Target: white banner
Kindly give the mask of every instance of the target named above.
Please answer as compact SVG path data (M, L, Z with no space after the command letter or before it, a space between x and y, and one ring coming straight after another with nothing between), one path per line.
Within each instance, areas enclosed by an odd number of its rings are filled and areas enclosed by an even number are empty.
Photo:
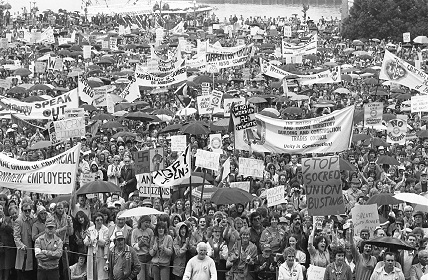
M285 71L271 64L267 61L261 58L260 57L260 62L261 74L265 74L266 75L280 80L288 76L293 75L295 75L293 73Z
M124 98L125 99L129 102L132 102L141 97L139 86L135 80L135 76L134 79L125 87L120 95L120 97Z
M300 85L324 84L337 83L341 82L341 70L340 66L337 66L325 71L321 72L317 74L307 75L299 75L298 81Z
M185 67L190 68L205 69L207 63L206 62L206 57L205 55L201 55L194 58L190 59L189 59L185 61Z
M68 118L63 120L55 121L54 122L55 132L56 136L56 140L66 140L74 137L78 137L85 136L86 131L85 130L85 121L84 117L81 117L77 118Z
M274 187L266 190L267 202L267 206L270 207L284 203L285 203L285 199L284 196L285 192L284 185L279 185L281 186Z
M383 103L381 102L372 102L364 105L364 126L369 127L373 127L378 126L382 124L383 112Z
M220 155L219 153L211 152L199 149L198 149L196 154L196 158L195 165L196 166L208 169L215 171L219 171L219 161Z
M156 171L152 173L153 183L157 185L157 186L168 187L174 186L178 184L185 179L190 177L191 173L191 164L190 149L190 145L186 149L179 157L175 162L165 169Z
M391 120L388 122L387 131L387 143L397 144L401 144L399 145L405 144L406 139L407 127L407 121L402 119L398 119Z
M419 91L423 93L428 94L428 76L425 72L420 70L403 60L391 53L386 49L379 77L380 79L392 81L393 82Z
M265 166L264 165L264 161L262 160L253 159L240 157L239 160L239 174L237 175L243 175L246 177L250 176L252 177L263 178Z
M76 173L79 162L80 148L80 142L79 144L59 155L42 161L31 162L27 161L22 161L8 157L8 156L0 152L0 186L13 189L17 189L22 191L49 194L70 194L75 186L76 180Z
M169 74L165 76L161 77L142 71L137 67L135 75L136 81L139 86L152 87L156 87L167 86L182 82L187 79L187 73L185 67L182 67L173 71Z
M78 94L81 100L89 104L92 104L92 101L95 94L94 90L90 87L85 79L80 76L78 78Z
M233 67L242 65L246 63L251 53L253 48L253 44L246 46L232 47L235 48L242 48L237 51L230 53L206 53L206 59L207 65L211 65L215 66L219 69Z
M412 113L423 112L428 112L428 96L426 95L422 95L420 96L412 96L411 99L411 111Z
M318 41L317 35L314 35L307 44L297 46L291 45L284 40L282 40L282 55L290 54L294 56L300 55L301 56L311 54L316 54L317 52L317 39Z
M250 144L253 151L262 152L289 153L321 153L340 152L349 148L351 142L352 132L352 124L354 112L354 106L335 111L331 114L311 119L295 120L291 120L273 119L256 113L257 127L245 130L235 130L235 141L236 149L246 150L250 150Z
M0 105L6 110L11 111L9 112L15 114L19 117L22 115L29 116L33 119L48 119L52 120L54 116L60 119L64 116L64 112L66 108L75 108L79 107L78 91L75 89L56 97L42 101L40 101L29 103L20 101L12 98L0 97Z

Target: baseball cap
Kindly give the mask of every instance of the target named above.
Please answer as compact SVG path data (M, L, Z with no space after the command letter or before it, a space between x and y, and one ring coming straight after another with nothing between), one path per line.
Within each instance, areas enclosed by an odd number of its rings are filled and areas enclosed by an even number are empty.
M123 232L119 231L118 231L116 232L115 233L115 239L114 237L115 240L120 239L125 239Z

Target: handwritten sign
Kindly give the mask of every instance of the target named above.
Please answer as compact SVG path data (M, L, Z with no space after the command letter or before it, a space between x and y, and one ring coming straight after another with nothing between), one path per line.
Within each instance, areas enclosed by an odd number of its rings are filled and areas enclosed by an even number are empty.
M364 125L369 127L372 126L376 126L381 124L382 123L383 109L383 103L381 102L370 102L372 103L365 104L364 107Z
M137 179L137 188L139 191L139 197L153 197L158 198L162 197L162 199L171 197L171 192L170 187L159 187L152 183L151 173L143 173L145 174L140 174L136 175Z
M84 117L84 108L68 108L64 110L64 117L65 119L74 118L80 118Z
M231 182L230 185L231 188L238 188L248 192L250 192L250 183L252 182L248 181L245 181L241 182Z
M54 122L55 131L57 140L66 140L74 137L78 137L85 136L86 131L85 128L85 119L80 117L81 118L71 118L63 120L55 121Z
M285 203L284 196L285 191L284 189L284 185L282 185L272 188L266 190L267 204L268 207L271 207L280 204Z
M213 111L212 110L210 107L211 96L207 95L203 96L198 96L197 99L198 109L198 113L201 115L205 114L209 114Z
M343 199L341 183L341 175L339 167L339 156L330 156L326 157L303 158L302 162L303 180L306 185L307 206L309 215L316 216L336 215L345 213L345 207Z
M405 144L407 129L407 121L398 118L394 120L390 120L388 123L387 130L387 143L398 144Z
M377 204L371 204L369 205L355 205L351 210L352 217L352 221L354 226L354 236L360 236L361 229L368 229L372 233L380 224L379 217L377 208Z
M310 265L310 266L308 269L307 276L307 280L317 280L324 279L324 276L326 268L322 267L314 266L315 265Z
M218 171L219 169L219 161L220 155L219 153L211 152L199 149L198 148L196 155L196 160L195 165L204 168L209 169L214 171Z
M250 176L254 177L263 178L263 173L265 168L263 160L252 159L240 157L239 160L239 175Z
M234 104L235 106L238 105L245 104L245 98L227 98L229 99L224 99L224 116L229 118L231 110L231 105Z
M150 164L149 151L147 150L145 151L138 151L134 153L134 161L135 173L138 174L149 173L150 171Z
M80 186L82 186L88 183L95 181L97 179L95 178L96 174L94 173L81 173L80 176Z
M234 119L235 129L236 130L241 130L253 127L256 127L257 125L255 118L255 109L253 105L247 104L249 105L235 105L232 109L232 114Z
M220 108L221 102L223 96L223 92L217 90L213 90L211 93L210 107L213 108Z
M164 186L162 187L170 186L168 187L174 186L180 183L185 179L190 177L191 171L190 148L189 145L185 151L181 154L175 162L165 169L156 171L152 173L153 182L158 186Z
M412 113L421 112L428 112L428 96L426 95L422 95L420 96L412 96L411 99L411 111Z
M187 145L186 135L173 135L175 136L171 136L171 151L174 151L181 152L185 150Z

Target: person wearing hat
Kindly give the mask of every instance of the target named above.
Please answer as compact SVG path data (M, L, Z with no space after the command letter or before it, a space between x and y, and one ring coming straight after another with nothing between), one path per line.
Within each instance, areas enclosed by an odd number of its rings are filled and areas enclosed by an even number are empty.
M122 231L116 231L113 240L114 244L113 248L109 251L107 260L106 265L108 272L109 279L119 280L126 279L133 279L137 276L141 269L141 265L136 252L133 248L125 243L125 237Z
M63 243L61 239L56 235L56 230L57 228L56 223L53 217L49 217L46 221L45 226L45 233L37 238L35 242L34 250L38 265L37 274L37 279L50 280L57 280L60 278L59 263L63 253Z
M425 212L420 211L416 211L413 215L414 220L412 226L411 224L410 228L413 229L417 227L424 228L428 228L428 225L426 221L426 217L424 213Z
M272 253L272 249L270 245L271 244L267 244L267 243L260 247L262 247L262 254L258 255L255 261L255 269L258 273L258 279L263 280L270 280L274 279L275 274L276 264L274 259L274 255Z
M360 196L364 196L363 192L360 189L361 185L361 181L358 178L354 177L353 177L350 182L350 188L346 191L345 192L345 198L347 206L348 209L352 209Z
M32 227L32 238L34 242L37 238L45 233L45 223L47 218L47 214L48 214L45 207L41 206L38 206L36 210L36 216L37 218Z

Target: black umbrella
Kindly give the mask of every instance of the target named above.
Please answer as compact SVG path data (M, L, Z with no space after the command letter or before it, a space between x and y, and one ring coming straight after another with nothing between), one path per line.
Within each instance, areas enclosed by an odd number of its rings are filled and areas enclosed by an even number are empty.
M384 248L388 248L390 252L391 251L395 252L398 250L415 250L415 248L413 247L408 243L400 239L392 237L379 237L372 240L367 241L366 243L369 244Z
M103 193L110 193L119 192L121 191L119 187L112 183L107 181L94 181L84 185L76 191L76 195L88 194Z
M152 121L153 119L153 117L145 113L139 112L133 112L124 116L124 118L131 119L131 120L148 121Z
M366 204L368 205L371 204L376 204L380 206L383 205L396 205L401 203L401 201L392 196L394 195L390 193L379 193L381 194L372 195L374 196L370 197Z

